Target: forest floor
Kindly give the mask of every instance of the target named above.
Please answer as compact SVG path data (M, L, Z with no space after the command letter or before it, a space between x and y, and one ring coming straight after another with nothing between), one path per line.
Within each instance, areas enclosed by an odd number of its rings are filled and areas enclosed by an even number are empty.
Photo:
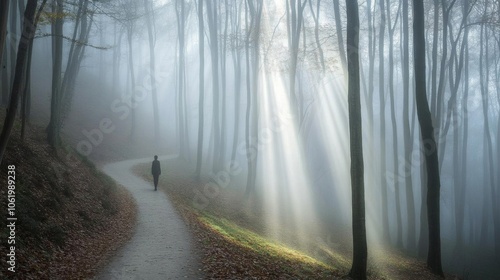
M136 205L129 193L100 171L90 161L80 157L69 148L55 150L47 145L46 134L42 128L36 127L27 128L25 141L21 141L19 124L16 123L3 161L0 167L0 185L1 209L7 210L7 172L10 165L15 165L15 191L16 241L15 245L16 273L9 272L4 261L0 273L0 279L83 279L92 277L131 236L136 222ZM5 240L10 233L3 218L0 233L0 252L5 258L8 245Z
M195 206L196 195L210 179L203 177L200 183L193 178L194 171L184 162L180 160L161 161L163 173L160 177L159 189L165 191L177 210L181 214L192 233L196 236L196 243L203 253L203 271L208 279L344 279L349 270L351 255L350 242L331 247L320 244L307 252L295 249L290 245L271 240L264 235L262 229L262 219L247 212L248 206L243 198L243 194L226 188L212 197L208 206L200 208ZM430 273L423 262L406 256L402 253L389 249L370 249L368 274L370 279L443 279ZM134 172L151 182L150 163L136 166ZM447 275L446 279L457 279L453 276ZM318 252L311 255L310 251Z

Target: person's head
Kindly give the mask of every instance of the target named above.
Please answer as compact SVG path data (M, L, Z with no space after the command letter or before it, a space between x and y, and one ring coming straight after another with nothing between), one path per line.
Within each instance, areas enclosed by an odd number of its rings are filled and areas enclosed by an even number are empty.
M154 159L157 160L158 156L156 155L155 154Z

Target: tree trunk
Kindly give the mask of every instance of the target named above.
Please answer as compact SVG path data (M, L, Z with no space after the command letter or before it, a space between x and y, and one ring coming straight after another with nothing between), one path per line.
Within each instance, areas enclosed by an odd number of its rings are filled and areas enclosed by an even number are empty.
M150 6L150 1L144 0L144 5L146 13L146 17L149 43L150 63L150 69L152 102L153 112L154 134L155 143L158 147L160 138L159 131L159 114L157 93L156 80L155 54L155 41L153 33L153 25L154 23L151 17L152 10Z
M189 159L188 153L189 145L187 137L187 124L185 103L186 87L185 53L185 35L186 13L185 0L176 0L175 4L176 6L176 10L179 46L178 53L178 80L177 84L178 88L177 95L177 107L179 122L179 132L180 156L185 159Z
M342 24L340 13L339 0L333 0L333 3L335 22L337 36L337 40L339 49L339 53L341 64L345 79L348 75L347 71L346 52L345 52L343 35ZM369 44L369 48L371 47Z
M48 142L54 149L60 145L60 129L62 106L61 78L62 72L62 60L63 44L62 40L64 20L62 16L63 12L63 0L55 0L53 10L58 16L52 25L54 36L52 39L53 59L52 84L51 110L50 121L47 129L48 133Z
M224 0L225 12L224 30L222 44L220 61L221 61L221 83L222 91L221 89L222 97L222 105L221 128L221 138L219 158L219 163L222 164L225 159L226 150L227 128L227 103L227 76L226 72L227 66L226 62L227 60L227 40L228 36L229 16L229 10L228 1Z
M24 87L21 99L21 141L25 140L26 123L29 122L29 117L31 102L31 67L33 47L33 40L31 40L28 47L28 52L27 57L24 83Z
M480 80L482 100L484 125L485 147L487 164L484 168L485 172L485 187L488 183L490 188L490 195L485 188L484 196L485 198L484 204L488 204L486 202L489 198L492 207L491 211L493 219L493 236L496 237L499 230L497 221L495 217L496 203L497 197L495 183L495 169L493 157L493 151L494 153L490 127L489 114L489 77L490 75L488 59L489 61L489 39L488 28L483 25L481 28L481 41L480 61L479 65L480 69ZM484 60L486 63L482 64ZM486 216L486 213L482 214Z
M206 2L207 8L207 13L209 33L211 54L212 76L213 104L212 120L214 131L214 148L212 169L217 172L221 165L219 154L222 147L220 146L221 142L220 123L220 104L219 93L220 89L219 74L219 67L218 34L217 29L218 15L216 7L213 7L214 3L208 1Z
M292 114L300 124L301 117L299 111L299 105L296 93L296 80L298 57L300 39L301 31L303 20L303 12L306 4L306 0L302 1L303 0L287 0L288 5L290 9L290 17L288 20L288 24L290 29L289 36L289 51L290 55L289 76L290 101L292 110Z
M240 120L239 116L241 96L241 56L239 48L239 37L233 38L233 42L232 49L233 47L232 55L233 59L234 75L235 98L234 109L234 132L232 149L231 158L231 163L234 163L236 159L236 153L238 144L239 134ZM238 10L238 5L235 5L235 10L233 14L237 18L233 19L234 33L239 32L241 23L240 14Z
M437 87L438 81L437 83L438 76L437 72L438 66L438 52L439 30L439 0L434 0L434 10L433 33L432 57L431 81L429 81L431 84L431 112L434 118L436 116L437 112L436 106L437 108Z
M0 66L3 65L3 51L5 47L6 37L7 31L8 13L10 0L0 0Z
M131 84L130 98L132 106L131 115L131 128L129 138L130 141L133 141L135 136L136 123L135 102L135 92L136 88L135 79L135 74L133 56L133 45L132 41L133 33L133 23L129 23L131 26L128 27L127 34L128 47L129 47L128 63L129 76Z
M357 0L346 0L347 16L347 51L348 73L349 75L348 86L349 121L350 143L351 169L352 205L352 220L353 242L353 261L349 276L355 279L366 279L367 261L367 244L366 239L365 216L364 181L363 160L361 108L360 99L359 50L359 24L358 5Z
M379 93L380 115L380 154L381 162L380 175L381 183L380 183L382 199L382 218L383 236L388 237L389 235L388 199L387 189L386 150L386 141L385 136L386 132L385 107L385 76L384 67L385 63L384 58L385 52L384 48L385 42L384 40L386 19L385 14L385 7L384 0L380 0L379 3L381 19L380 20L379 54ZM398 247L402 242L401 221L399 218L397 225L397 241Z
M424 5L422 0L413 0L413 33L415 85L415 89L418 118L421 130L422 143L424 144L425 156L425 161L427 173L427 203L429 234L429 247L428 251L427 264L432 272L444 277L441 262L440 218L440 179L437 146L434 136L434 129L426 93L426 76L425 55L424 12Z
M258 146L258 135L259 107L257 95L258 94L260 55L260 41L261 19L263 7L263 0L259 0L255 2L248 1L249 8L253 32L248 35L253 35L251 39L253 43L252 52L253 56L252 67L252 75L251 92L248 93L249 95L251 107L248 108L247 116L248 138L248 142L250 145L251 152L247 149L247 159L249 166L249 173L247 179L247 184L245 192L245 197L247 198L254 193L255 189L257 170Z
M203 152L204 122L204 58L204 29L203 6L203 0L198 0L198 19L199 23L198 27L199 49L200 62L199 71L199 103L198 107L199 112L198 129L197 159L196 172L196 177L199 182L201 178L202 156Z
M466 205L465 192L467 184L467 161L468 135L469 131L468 126L468 107L469 85L469 49L467 36L463 39L467 41L465 42L464 65L464 82L462 104L462 111L463 129L461 143L460 166L460 180L459 185L455 185L455 218L456 226L455 230L457 234L457 237L455 249L455 253L460 253L465 241L463 237L464 230L464 217ZM469 2L468 0L464 0L464 10L468 8ZM468 33L468 27L466 26L465 33Z
M405 166L404 170L406 197L406 202L408 217L408 238L407 249L411 252L415 252L416 248L416 222L415 203L413 191L411 158L412 148L412 138L410 134L409 111L409 100L410 96L409 79L410 75L409 70L409 31L408 8L408 1L402 1L402 11L403 37L404 35L403 44L403 69L402 73L403 77L403 118L402 116L403 126L404 158Z
M21 40L20 39L17 54L16 68L9 107L4 123L0 137L0 162L1 164L14 123L17 111L17 107L19 102L19 98L23 89L23 77L25 73L25 68L27 57L28 47L33 38L36 27L36 22L34 21L34 17L37 5L37 0L28 0L24 14L23 28ZM46 0L41 3L42 9L46 2Z
M309 0L309 4L311 13L313 17L313 19L315 23L315 30L314 28L316 47L318 48L319 60L321 67L322 71L324 72L326 68L325 63L323 48L322 48L319 36L319 28L320 12L321 0L317 0L316 3L316 9L315 11L312 5L312 0ZM344 63L345 61L345 56L344 58Z
M6 44L7 40L8 18L9 14L9 6L10 0L0 0L0 73L2 74L1 81L1 104L6 106L9 102L9 92L10 82L8 65L9 65L8 51L9 49ZM4 49L6 50L4 53Z

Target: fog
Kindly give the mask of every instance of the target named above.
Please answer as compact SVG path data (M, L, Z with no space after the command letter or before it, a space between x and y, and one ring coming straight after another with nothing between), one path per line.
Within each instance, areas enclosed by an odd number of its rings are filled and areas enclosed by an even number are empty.
M61 137L64 144L96 162L174 154L192 166L189 175L206 183L192 199L195 205L229 190L238 190L245 202L240 206L250 213L263 213L264 235L308 252L311 242L322 242L333 248L339 244L352 245L351 166L346 53L346 9L344 1L337 1L339 19L332 1L216 1L204 0L202 13L204 46L200 51L199 0L91 1L64 1L61 78L74 75L74 88L68 87L69 102L63 104ZM375 248L390 247L424 260L427 255L426 181L424 155L437 148L440 164L440 219L442 260L445 271L478 279L499 272L493 263L500 253L499 165L500 161L500 55L498 1L444 1L438 5L425 0L427 95L438 147L423 146L416 108L412 32L413 14L410 2L406 32L401 2L388 0L382 13L379 1L359 1L360 35L361 104L367 239L369 254L377 254ZM54 51L54 19L49 18L52 5L49 1L35 34L31 66L31 123L47 127L52 115ZM13 62L10 52L17 49L17 41L8 36L4 51L2 87L8 89L6 71ZM71 73L69 67L77 47L82 47L77 73ZM409 65L407 90L404 79L406 61ZM84 30L78 16L87 18L88 27ZM404 53L405 37L409 37L409 53ZM444 19L443 7L450 8Z

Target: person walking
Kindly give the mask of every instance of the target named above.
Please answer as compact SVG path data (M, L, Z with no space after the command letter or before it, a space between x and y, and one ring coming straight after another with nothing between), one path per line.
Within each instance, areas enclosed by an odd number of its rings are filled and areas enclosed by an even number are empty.
M160 162L158 161L158 157L156 154L154 157L154 162L153 160L152 165L151 172L153 176L154 182L155 192L157 189L158 182L159 178L160 173L161 175L161 171Z

